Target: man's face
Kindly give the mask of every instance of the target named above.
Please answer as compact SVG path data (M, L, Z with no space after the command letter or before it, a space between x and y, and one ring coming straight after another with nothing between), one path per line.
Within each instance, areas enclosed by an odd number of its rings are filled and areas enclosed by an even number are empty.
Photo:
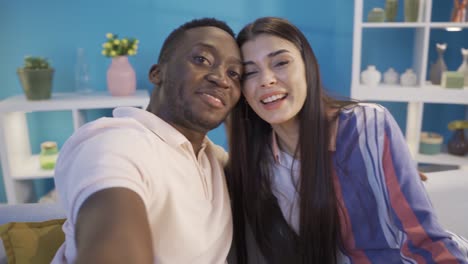
M161 73L161 82L159 86L161 90L158 94L159 107L157 115L173 125L187 129L205 133L216 127L223 121L240 98L240 80L242 73L241 54L235 41L227 32L215 27L200 27L187 30L176 48L172 53L167 63L160 65Z

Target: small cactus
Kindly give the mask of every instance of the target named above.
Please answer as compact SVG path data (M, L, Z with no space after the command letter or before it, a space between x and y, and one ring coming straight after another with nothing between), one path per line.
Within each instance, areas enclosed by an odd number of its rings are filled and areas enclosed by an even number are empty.
M26 56L24 60L24 69L49 69L50 67L48 60L46 58L33 56Z

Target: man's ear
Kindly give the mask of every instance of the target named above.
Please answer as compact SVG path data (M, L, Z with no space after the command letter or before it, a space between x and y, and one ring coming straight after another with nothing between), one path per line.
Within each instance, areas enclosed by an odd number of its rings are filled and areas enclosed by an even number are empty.
M157 64L154 64L150 69L149 74L149 78L150 82L158 86L160 86L162 82L162 76L161 69L161 65Z

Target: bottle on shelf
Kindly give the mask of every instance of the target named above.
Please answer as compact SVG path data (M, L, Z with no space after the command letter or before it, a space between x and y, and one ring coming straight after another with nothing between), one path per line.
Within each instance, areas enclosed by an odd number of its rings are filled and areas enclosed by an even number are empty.
M454 6L452 12L451 18L451 22L456 22L461 23L467 21L467 14L468 0L454 0Z
M404 16L405 22L417 22L419 18L419 12L420 4L420 0L404 0Z
M89 66L87 62L84 48L78 48L77 53L77 59L75 67L75 91L81 93L88 93L92 92L92 88L90 82L90 73Z
M394 22L396 18L398 10L398 0L386 0L385 9L385 18L387 22Z
M458 69L458 72L462 73L462 74L464 77L464 86L468 86L468 49L461 48L461 53L463 58L462 63Z
M443 57L443 55L447 47L447 43L439 44L441 43L436 43L436 47L438 55L438 59L437 59L436 63L435 63L431 65L430 76L430 81L431 81L433 85L440 85L443 72L447 71L447 67Z

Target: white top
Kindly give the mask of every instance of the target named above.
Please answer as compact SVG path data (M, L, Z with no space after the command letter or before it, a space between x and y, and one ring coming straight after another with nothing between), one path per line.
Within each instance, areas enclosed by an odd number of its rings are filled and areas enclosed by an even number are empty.
M227 159L227 153L220 147L214 144L206 137L197 158L191 144L184 136L173 127L153 114L137 108L125 107L113 110L114 118L102 118L83 126L66 142L61 151L56 167L55 181L62 204L67 211L67 220L63 227L67 239L57 253L53 263L72 263L76 257L76 248L74 238L74 228L78 210L84 201L93 193L110 187L122 187L134 190L142 199L146 207L151 229L156 263L225 263L232 239L232 224L230 203L223 171L223 166Z

